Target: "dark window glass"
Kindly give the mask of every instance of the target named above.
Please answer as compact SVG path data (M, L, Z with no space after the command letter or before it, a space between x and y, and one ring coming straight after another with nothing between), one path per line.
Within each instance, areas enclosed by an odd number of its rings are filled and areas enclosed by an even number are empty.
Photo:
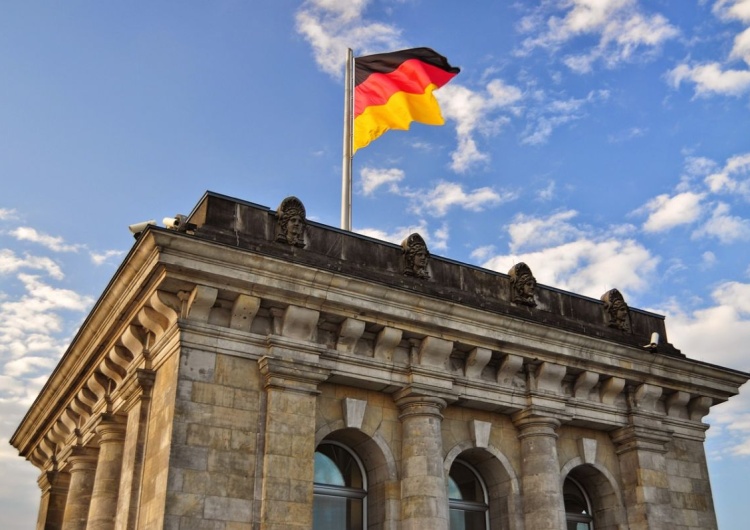
M456 461L451 468L448 481L448 491L450 514L450 530L487 530L488 509L486 491L478 474L473 468L460 461Z
M315 454L314 481L313 530L360 530L364 528L366 490L363 470L355 456L346 448L338 444L328 442L320 445Z
M578 482L571 478L567 478L564 483L563 492L567 524L567 530L593 530L593 519L589 502L585 492Z

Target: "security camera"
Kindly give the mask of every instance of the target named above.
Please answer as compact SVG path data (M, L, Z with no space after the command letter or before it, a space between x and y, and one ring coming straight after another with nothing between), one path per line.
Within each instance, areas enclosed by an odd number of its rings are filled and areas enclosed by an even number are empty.
M651 335L650 343L643 346L643 348L648 350L652 352L656 352L660 340L660 336L657 332L653 332Z
M129 231L133 234L136 240L142 232L150 225L156 225L156 220L149 220L143 222L132 224L128 226Z
M163 223L166 228L170 230L174 230L180 232L185 232L196 229L196 225L191 223L187 223L187 216L180 214L178 214L173 217L167 217L163 218Z
M173 217L167 217L163 218L163 224L167 229L178 230L186 223L187 219L185 215L178 214Z

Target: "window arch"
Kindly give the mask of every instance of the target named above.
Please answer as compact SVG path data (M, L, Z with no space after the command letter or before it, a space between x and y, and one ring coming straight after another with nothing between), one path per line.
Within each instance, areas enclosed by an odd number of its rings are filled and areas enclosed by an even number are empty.
M487 489L478 472L469 464L460 460L456 460L451 467L448 480L448 492L450 516L450 530L486 530L488 526L489 511Z
M314 474L313 530L361 530L365 529L367 484L365 472L361 462L355 453L342 444L332 441L325 441L319 445L315 453Z
M563 489L563 493L566 516L567 530L593 530L593 520L590 501L583 487L576 480L571 477L567 477L564 482Z

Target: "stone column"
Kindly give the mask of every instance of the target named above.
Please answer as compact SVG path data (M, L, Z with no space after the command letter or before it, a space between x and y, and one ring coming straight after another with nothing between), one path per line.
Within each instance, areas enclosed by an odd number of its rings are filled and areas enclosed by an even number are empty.
M86 530L89 509L97 462L97 450L86 447L74 447L67 458L70 477L70 483L63 518L63 530Z
M41 499L36 530L61 530L70 480L69 474L56 471L50 471L42 473L37 481L41 490Z
M316 409L317 385L328 377L328 370L300 361L267 357L260 358L259 367L264 378L266 397L266 412L263 463L263 478L260 517L262 530L309 530L312 526Z
M666 450L665 446L672 438L663 431L631 425L614 431L610 436L616 445L622 479L622 488L630 530L647 530L651 528L669 528L672 524L672 511L665 454Z
M443 418L441 411L446 407L446 401L437 397L417 396L397 397L396 403L401 412L400 417L402 429L401 530L448 530L449 522L449 514L446 481L443 466L443 452L441 427Z
M115 526L116 530L128 530L136 527L139 503L142 486L142 479L145 454L146 438L151 399L151 392L155 379L155 372L139 368L130 379L124 383L122 393L126 401L123 411L127 416L127 421L123 451L120 481L118 492Z
M95 478L89 511L87 530L111 530L115 529L115 523L123 457L125 434L125 419L105 413L95 429L99 439L99 452Z
M526 411L522 411L513 416L513 422L518 431L518 435L521 445L521 487L525 528L536 530L558 530L566 527L562 489L556 441L557 437L556 430L560 425L560 420L535 414Z

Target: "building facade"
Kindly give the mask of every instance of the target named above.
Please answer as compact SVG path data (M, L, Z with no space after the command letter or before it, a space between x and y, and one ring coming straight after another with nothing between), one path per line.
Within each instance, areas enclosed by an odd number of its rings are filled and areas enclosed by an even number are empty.
M629 307L615 288L596 300L536 284L531 265L517 264L505 275L433 256L418 233L410 235L400 247L308 221L302 202L290 196L275 210L208 192L187 219L177 219L173 230L149 226L137 240L12 438L20 454L41 470L38 529L207 529L534 530L711 529L717 527L703 443L709 407L730 399L750 375L688 358L668 342L663 317Z

